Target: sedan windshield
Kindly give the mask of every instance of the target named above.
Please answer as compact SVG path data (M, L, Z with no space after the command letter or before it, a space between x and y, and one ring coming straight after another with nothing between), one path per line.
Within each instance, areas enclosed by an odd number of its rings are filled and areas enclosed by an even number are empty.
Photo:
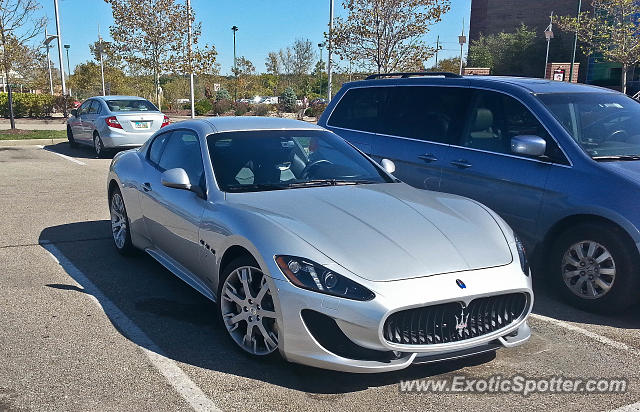
M596 160L640 160L640 104L634 100L620 94L610 93L553 93L537 95L542 102L558 120L575 141L579 144L586 153Z
M143 99L123 99L119 100L107 100L106 102L110 111L113 112L154 111L158 111L155 105L148 101Z
M246 131L215 134L208 137L208 145L215 176L221 190L228 192L239 192L273 190L319 186L348 185L374 183L384 183L393 181L365 157L339 137L330 132L320 131L295 131Z

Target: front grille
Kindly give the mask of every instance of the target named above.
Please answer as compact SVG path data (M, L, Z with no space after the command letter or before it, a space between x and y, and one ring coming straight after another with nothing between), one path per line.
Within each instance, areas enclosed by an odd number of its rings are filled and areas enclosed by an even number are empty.
M389 343L415 345L426 345L443 344L460 341L485 335L508 326L518 319L528 308L527 293L513 293L475 299L467 306L461 302L452 302L400 311L392 314L386 319L383 330L384 337Z

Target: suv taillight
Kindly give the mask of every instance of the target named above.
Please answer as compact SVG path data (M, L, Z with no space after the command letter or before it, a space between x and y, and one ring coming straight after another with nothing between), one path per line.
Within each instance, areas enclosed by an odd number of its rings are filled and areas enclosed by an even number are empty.
M170 120L168 116L165 115L161 127L162 128L169 125L170 124Z
M122 127L121 125L115 116L110 116L112 117L107 117L105 120L107 126L114 128L122 129Z

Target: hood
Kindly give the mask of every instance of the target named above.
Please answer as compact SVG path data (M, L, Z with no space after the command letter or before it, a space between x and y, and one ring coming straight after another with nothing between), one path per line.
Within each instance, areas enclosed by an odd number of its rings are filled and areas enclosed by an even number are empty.
M475 202L458 196L415 189L403 183L385 184L307 188L252 193L228 194L227 198L233 205L261 215L298 236L336 263L358 276L373 281L388 281L511 264L512 256L504 234L489 212Z
M640 161L607 161L605 162L599 162L599 165L607 169L636 183L640 183Z

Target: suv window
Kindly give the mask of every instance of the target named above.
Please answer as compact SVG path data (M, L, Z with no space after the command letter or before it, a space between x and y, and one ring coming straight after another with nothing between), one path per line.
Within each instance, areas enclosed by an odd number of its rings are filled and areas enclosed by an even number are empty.
M369 87L365 88L354 88L347 91L336 106L327 122L328 126L331 126L368 132L377 132L381 116L387 103L388 92L390 88L384 87Z
M181 168L185 170L192 185L198 185L202 186L204 182L204 170L199 141L197 134L189 130L177 130L172 132L167 141L158 165L161 169L166 170L177 168Z
M469 121L460 145L466 147L499 153L512 154L511 147L511 138L520 135L535 135L547 140L547 156L559 162L566 162L556 143L527 107L514 98L498 92L478 90L474 96Z
M169 133L164 133L157 136L153 141L149 150L149 158L150 162L156 165L159 163L165 143L167 139L171 134L171 132L167 132Z
M448 143L458 140L463 126L471 93L469 89L449 87L415 86L417 87L397 87L389 88L389 102L382 118L380 133L390 135L443 143Z

